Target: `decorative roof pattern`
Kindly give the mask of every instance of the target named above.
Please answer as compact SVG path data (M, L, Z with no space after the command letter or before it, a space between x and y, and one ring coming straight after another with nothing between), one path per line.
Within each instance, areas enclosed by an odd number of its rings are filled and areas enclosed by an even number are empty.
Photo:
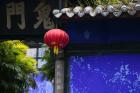
M112 13L115 17L119 17L123 12L126 12L130 15L135 15L137 11L140 11L140 4L136 3L130 3L127 5L122 4L110 5L102 6L104 5L98 5L98 6L94 8L90 6L88 6L84 8L80 6L77 6L73 8L64 8L60 10L59 9L55 9L53 10L53 14L56 18L60 18L63 14L66 14L68 18L71 18L75 15L79 15L77 16L82 17L86 14L88 14L92 17L94 17L98 14L101 14L102 16L106 16L110 13Z

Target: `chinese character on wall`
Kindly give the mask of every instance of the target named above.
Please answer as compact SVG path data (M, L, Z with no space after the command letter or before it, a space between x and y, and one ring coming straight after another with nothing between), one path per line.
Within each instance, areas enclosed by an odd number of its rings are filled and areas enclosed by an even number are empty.
M20 16L20 20L16 23L18 28L22 30L24 30L26 27L26 20L27 22L29 21L24 18L28 15L25 15L25 5L23 1L21 2L10 2L7 4L6 5L6 14L7 22L6 26L9 30L13 29L11 28L14 27L14 23L13 25L12 22L13 24L12 19L18 16L19 18ZM36 15L34 19L36 20L35 23L32 23L33 29L37 29L42 26L45 29L51 29L55 27L55 25L53 21L52 20L49 15L50 15L51 9L50 5L45 4L44 2L40 2L37 6L34 7L32 11L35 13L37 13L37 17ZM29 7L31 7L33 6L28 6L28 8L32 9ZM28 20L31 21L33 20ZM34 13L33 15L35 15Z
M19 28L22 30L25 29L26 26L25 21L25 15L24 2L20 2L18 3L10 2L12 3L8 3L6 6L7 20L7 28L10 29L11 29L12 26L11 21L12 20L12 16L20 16L21 20L21 21L17 23Z
M49 15L51 11L51 7L50 6L45 4L46 3L41 3L35 8L34 12L37 12L38 13L38 17L37 18L36 17L37 21L34 25L35 30L36 29L42 24L43 24L44 29L51 29L55 27L54 23L53 22L49 16Z

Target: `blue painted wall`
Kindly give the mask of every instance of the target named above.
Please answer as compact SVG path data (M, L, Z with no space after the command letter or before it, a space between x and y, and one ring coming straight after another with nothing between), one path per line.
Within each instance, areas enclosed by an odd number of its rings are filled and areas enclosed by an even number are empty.
M70 93L140 93L140 54L112 54L110 55L100 55L82 56L72 56L69 58L70 72Z
M111 19L109 20L101 20L83 21L74 21L68 22L64 24L64 28L68 33L70 36L70 43L74 44L77 43L77 44L82 43L98 43L102 44L104 43L121 42L127 42L131 41L132 42L136 42L140 41L140 20L135 19L131 20L133 19Z

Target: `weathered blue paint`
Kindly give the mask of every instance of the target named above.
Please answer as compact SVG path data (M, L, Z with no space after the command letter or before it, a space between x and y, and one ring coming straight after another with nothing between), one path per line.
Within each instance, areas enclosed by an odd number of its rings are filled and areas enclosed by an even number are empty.
M69 58L70 72L70 92L68 93L139 93L140 91L140 54L110 54L108 55L100 55L82 56L72 56Z

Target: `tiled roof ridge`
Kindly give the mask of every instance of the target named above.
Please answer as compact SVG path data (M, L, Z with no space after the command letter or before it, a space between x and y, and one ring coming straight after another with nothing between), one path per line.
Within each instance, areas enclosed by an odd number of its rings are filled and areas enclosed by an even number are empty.
M101 14L102 16L106 16L110 13L112 13L115 17L119 17L123 12L126 12L130 15L135 15L137 11L140 11L140 4L138 3L130 3L127 5L122 4L106 5L98 5L98 6L94 8L90 6L83 7L79 6L73 7L75 8L71 8L55 9L53 10L53 14L56 18L60 18L63 14L66 14L68 18L72 18L75 14L76 15L80 17L82 17L86 14L88 14L92 17L94 17L98 14Z

